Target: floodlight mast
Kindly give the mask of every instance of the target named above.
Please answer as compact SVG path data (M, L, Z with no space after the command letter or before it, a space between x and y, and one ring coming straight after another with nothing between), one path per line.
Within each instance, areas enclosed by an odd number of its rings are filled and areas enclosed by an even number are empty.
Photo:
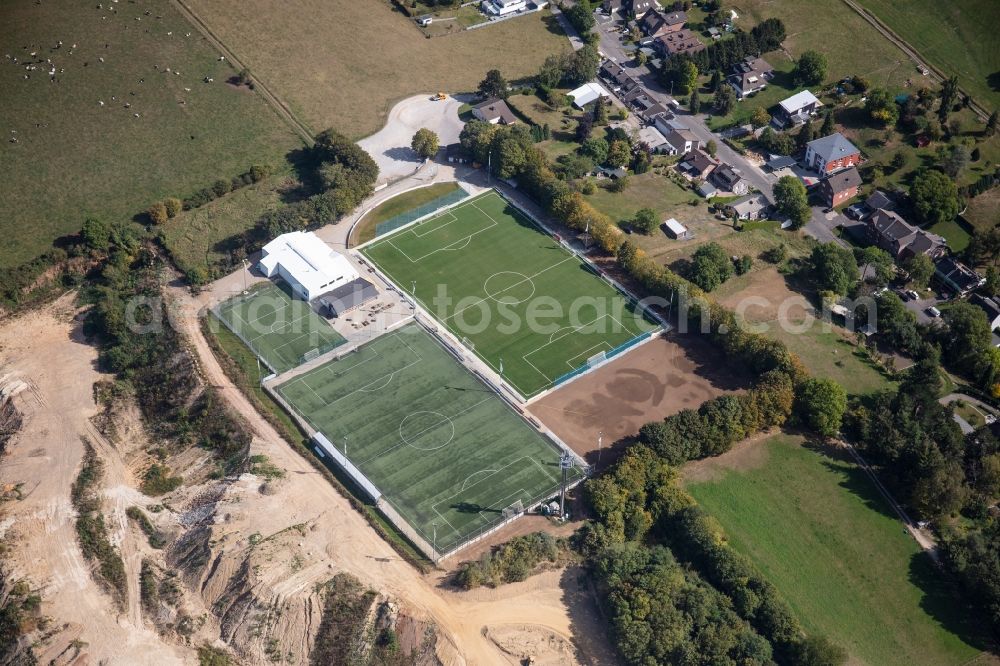
M560 494L560 520L564 519L565 515L565 499L567 487L569 470L575 465L572 457L568 452L563 452L560 457L560 468L562 472L562 480Z

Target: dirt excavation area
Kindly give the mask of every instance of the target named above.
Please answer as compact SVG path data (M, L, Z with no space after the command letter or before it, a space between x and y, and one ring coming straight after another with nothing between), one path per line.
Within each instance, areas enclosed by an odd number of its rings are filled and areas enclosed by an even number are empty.
M718 373L717 351L693 334L670 334L656 338L530 404L529 411L542 421L567 444L591 463L604 465L613 460L615 451L625 439L634 436L645 423L660 419L685 409L695 409L710 398L745 387L746 378L734 372ZM597 461L599 437L602 441L601 461Z
M20 499L0 505L0 535L9 549L4 562L15 578L27 578L43 599L42 613L54 619L54 634L36 650L40 663L68 663L82 648L96 663L147 664L171 664L190 663L192 651L164 643L152 629L144 626L136 604L132 612L121 609L95 584L77 543L70 489L79 471L84 449L82 437L92 441L106 457L106 475L112 487L121 489L120 498L128 497L126 472L112 450L103 447L90 419L98 412L92 386L104 377L96 369L97 350L81 339L73 299L68 296L41 310L0 325L0 391L14 395L13 403L23 415L22 429L9 443L0 467L0 481L6 489L20 485ZM127 532L123 503L115 501L107 523L128 567L136 568L134 537Z
M574 567L546 571L520 583L462 593L449 584L447 567L425 575L401 558L334 487L263 419L223 372L198 328L199 303L182 289L168 294L179 307L173 323L186 337L201 379L245 418L253 433L250 454L266 456L269 471L244 472L221 478L210 473L212 462L206 452L196 446L166 457L171 470L185 478L183 485L153 499L139 491L155 445L126 395L111 409L95 401L94 383L110 378L97 371L97 350L81 336L81 317L70 295L31 314L0 323L0 386L24 416L21 429L9 442L0 466L0 479L9 499L0 506L0 534L8 551L4 562L13 578L27 580L41 597L45 628L33 636L40 664L196 664L199 646L214 646L241 664L309 664L321 632L329 630L325 585L342 574L349 574L374 595L366 598L365 641L381 627L392 627L401 649L419 653L418 664L463 666L523 663L600 665L617 663L606 642L606 629L585 576ZM85 463L85 440L103 464L97 499L110 542L123 560L125 583L118 601L96 581L96 564L85 559L78 544L71 489ZM126 510L142 509L165 545L156 547ZM158 581L159 602L150 602L148 574Z

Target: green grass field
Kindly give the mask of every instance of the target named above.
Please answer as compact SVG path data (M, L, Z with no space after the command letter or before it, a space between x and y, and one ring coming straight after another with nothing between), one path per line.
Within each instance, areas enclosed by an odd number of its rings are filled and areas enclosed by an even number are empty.
M3 57L0 61L0 117L4 119L0 156L5 172L0 185L0 268L22 263L46 251L57 237L78 232L87 216L126 221L166 196L185 197L221 178L228 180L260 162L277 168L290 150L303 145L258 94L225 82L236 73L167 0L140 0L117 3L80 2L36 3L31 0L5 1L0 29ZM49 68L54 68L55 83L49 77Z
M376 237L378 225L400 215L426 205L435 200L453 193L461 189L456 182L439 183L402 193L380 204L368 213L364 217L354 230L351 241L352 245L364 243Z
M971 635L943 579L889 509L866 476L854 465L802 447L800 438L780 435L758 444L764 451L745 452L728 467L721 459L707 476L704 468L685 482L697 501L723 525L733 546L752 560L787 599L809 632L821 632L850 651L851 662L882 666L928 664L957 666L970 660L980 651L960 636Z
M657 327L638 313L631 302L496 193L492 191L364 247L361 251L408 293L415 287L415 296L422 305L460 339L467 339L481 359L499 372L502 358L503 378L526 398L552 386L560 377L585 365L590 357L609 351Z
M929 0L858 0L860 4L870 11L932 63L949 75L958 75L961 85L988 109L1000 107L1000 34L996 29L1000 22L1000 4L990 0L952 0L946 4Z
M341 358L322 365L277 387L277 392L315 428L348 457L396 509L439 553L451 550L501 518L502 510L519 500L526 506L557 491L560 479L559 450L508 408L496 393L470 373L419 325L412 324L380 337Z
M303 355L316 349L322 353L343 344L346 340L313 311L307 302L291 297L287 285L268 282L253 290L248 297L238 296L222 304L217 313L221 320L247 344L273 372L280 374L303 363Z

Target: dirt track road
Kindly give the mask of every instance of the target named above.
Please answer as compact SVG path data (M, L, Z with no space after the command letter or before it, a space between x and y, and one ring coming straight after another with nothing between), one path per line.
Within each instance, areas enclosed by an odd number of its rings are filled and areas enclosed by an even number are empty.
M558 571L534 577L525 583L465 594L452 593L438 588L440 574L423 576L396 554L338 492L284 441L224 373L203 336L198 319L201 302L180 286L168 289L174 324L192 345L207 383L216 386L225 400L246 419L255 432L254 453L264 453L278 466L287 471L287 477L280 487L281 522L273 523L273 517L256 512L262 535L293 523L312 521L322 537L316 542L325 544L325 560L330 571L345 571L358 577L363 583L398 598L405 604L432 619L455 645L458 653L445 659L446 663L483 665L517 663L510 655L500 651L484 633L485 627L510 624L531 625L559 636L568 644L577 633L576 626L589 621L572 611ZM586 650L588 654L577 663L605 664L615 662L597 646ZM599 631L591 625L586 632L579 632L578 641Z

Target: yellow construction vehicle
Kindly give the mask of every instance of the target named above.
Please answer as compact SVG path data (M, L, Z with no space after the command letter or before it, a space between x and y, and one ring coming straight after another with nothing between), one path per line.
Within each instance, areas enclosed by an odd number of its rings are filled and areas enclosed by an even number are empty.
M431 98L434 101L442 101L446 99L447 95L443 92L439 92Z

